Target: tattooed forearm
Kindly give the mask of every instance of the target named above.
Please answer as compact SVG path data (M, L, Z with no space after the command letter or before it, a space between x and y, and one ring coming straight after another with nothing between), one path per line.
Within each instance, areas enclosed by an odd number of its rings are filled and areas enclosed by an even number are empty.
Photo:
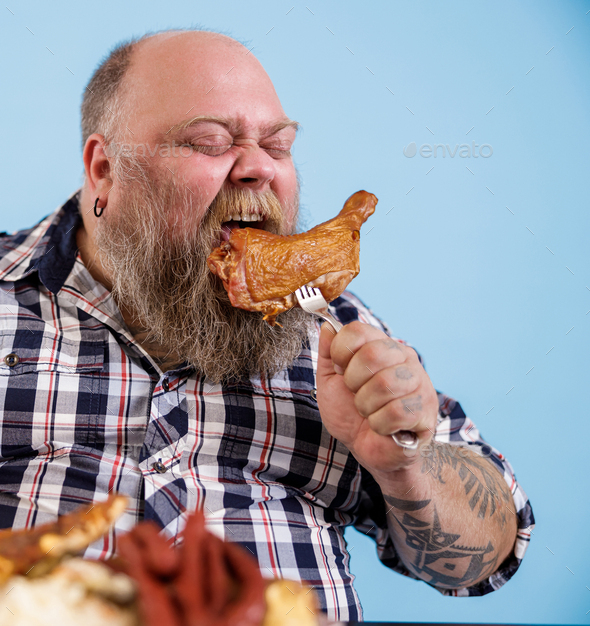
M489 577L512 551L516 537L516 514L509 488L490 460L479 456L471 450L442 443L432 443L429 448L421 450L425 455L407 470L380 484L385 501L388 505L387 516L391 538L400 557L408 569L418 577L437 587L457 589L473 585Z
M495 571L498 565L498 552L490 540L486 545L474 546L462 545L461 534L443 531L435 505L432 522L426 522L406 512L402 514L390 513L391 517L405 536L406 556L404 561L409 569L417 576L430 584L438 587L455 589L471 585L476 581L486 577ZM423 508L422 506L412 509L410 505L418 505L423 503L400 500L386 496L385 500L394 507L403 511L413 511Z
M458 475L463 484L465 495L471 510L477 509L478 518L482 518L495 516L501 528L505 528L507 511L506 506L511 500L510 493L506 484L499 472L492 466L492 462L463 447L431 442L430 446L423 452L421 472L429 474L441 484L445 484L444 469L453 469Z

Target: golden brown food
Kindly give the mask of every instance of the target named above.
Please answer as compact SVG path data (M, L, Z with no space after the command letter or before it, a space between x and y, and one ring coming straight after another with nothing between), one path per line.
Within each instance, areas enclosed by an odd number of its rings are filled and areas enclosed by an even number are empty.
M359 273L360 227L374 211L378 200L374 195L360 190L348 199L338 216L303 233L289 236L280 236L263 230L251 228L236 228L232 230L230 238L213 251L208 258L209 269L222 280L233 306L251 311L263 312L266 321L273 326L278 315L296 305L295 290L304 285L318 287L327 301L332 301L341 294L352 279Z
M108 531L114 522L124 511L127 501L126 497L114 494L103 502L92 504L60 517L54 522L38 526L34 528L14 531L10 530L0 531L0 585L13 575L26 574L31 577L43 575L57 564L64 556L77 554Z
M4 610L0 612L0 626L105 626L140 626L134 600L136 593L133 581L125 575L115 573L103 563L75 557L66 559L48 574L33 578L29 576L12 576L0 590L4 604Z
M0 580L0 588L9 598L8 612L0 614L0 626L32 626L58 622L64 626L81 622L90 626L237 626L317 626L319 613L314 593L299 583L292 581L268 581L263 578L256 560L239 545L221 540L206 529L204 515L199 511L189 515L179 545L161 535L158 527L153 522L141 522L118 540L119 555L104 563L76 558L59 559L81 550L109 529L127 504L124 496L111 496L106 502L86 507L59 518L57 522L22 531L1 531L0 536L0 554L5 571L12 573Z

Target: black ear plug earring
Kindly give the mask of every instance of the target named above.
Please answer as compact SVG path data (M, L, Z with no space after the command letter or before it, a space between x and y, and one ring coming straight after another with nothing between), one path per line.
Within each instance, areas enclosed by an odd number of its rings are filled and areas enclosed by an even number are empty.
M100 218L103 212L105 207L100 208L100 212L98 212L97 207L99 200L99 199L97 196L94 206L94 215L98 218Z

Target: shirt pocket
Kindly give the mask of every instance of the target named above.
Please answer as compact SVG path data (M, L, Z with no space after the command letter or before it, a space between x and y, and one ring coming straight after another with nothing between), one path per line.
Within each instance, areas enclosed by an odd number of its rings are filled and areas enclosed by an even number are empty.
M2 415L0 426L0 455L5 459L44 453L73 445L93 446L97 439L97 427L101 403L101 390L105 357L106 341L74 340L58 335L19 329L13 332L0 335L0 408Z

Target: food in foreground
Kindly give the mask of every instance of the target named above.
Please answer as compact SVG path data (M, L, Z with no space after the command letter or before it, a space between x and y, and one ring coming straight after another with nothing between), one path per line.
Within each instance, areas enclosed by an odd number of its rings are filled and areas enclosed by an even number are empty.
M265 584L256 561L237 545L223 541L206 530L203 514L198 512L189 517L183 535L184 540L180 548L176 548L160 535L156 525L149 523L138 526L120 540L119 551L126 573L135 579L138 589L142 622L146 626L182 626L190 624L199 624L215 626L260 626L265 613Z
M56 522L25 531L1 531L0 536L0 560L6 573L0 584L7 610L0 614L0 626L29 626L82 624L92 626L317 626L320 614L313 591L294 581L270 581L263 579L256 560L237 544L223 541L206 530L204 516L200 511L190 515L178 546L161 535L157 526L149 522L141 522L119 540L119 555L104 563L69 556L82 550L108 530L126 506L126 497L112 496L106 502L86 507L60 518ZM50 559L44 550L55 556Z
M207 261L211 271L221 279L233 306L251 311L264 312L264 319L273 326L278 315L296 305L295 290L304 285L319 288L326 300L330 302L340 295L355 276L359 273L360 227L374 211L377 199L374 195L360 190L348 199L338 216L301 234L282 236L253 228L236 228L231 231L231 236L210 254Z
M207 531L203 514L197 511L188 518L181 545L177 547L160 535L157 527L149 523L140 524L121 539L119 549L123 570L135 579L138 590L142 626L198 626L302 626L316 626L319 613L313 593L294 581L275 581L270 583L263 578L256 561L246 550L234 543L224 541Z
M65 626L84 624L84 626L139 626L135 604L135 585L129 577L115 572L103 563L69 557L81 552L107 532L125 509L128 498L114 494L103 502L92 504L60 517L56 521L30 529L13 531L7 530L0 531L0 587L6 610L0 612L0 626L35 626L59 624Z
M140 626L134 601L136 596L135 587L131 579L125 575L116 573L104 563L76 558L69 558L60 564L48 574L35 578L28 576L14 576L8 580L0 592L3 596L4 610L0 612L0 626Z
M72 513L61 516L55 522L38 526L31 529L13 531L9 530L0 530L0 585L13 575L26 574L31 577L41 576L53 568L65 556L78 554L106 533L126 508L127 498L113 493L106 501L89 505L78 509Z

